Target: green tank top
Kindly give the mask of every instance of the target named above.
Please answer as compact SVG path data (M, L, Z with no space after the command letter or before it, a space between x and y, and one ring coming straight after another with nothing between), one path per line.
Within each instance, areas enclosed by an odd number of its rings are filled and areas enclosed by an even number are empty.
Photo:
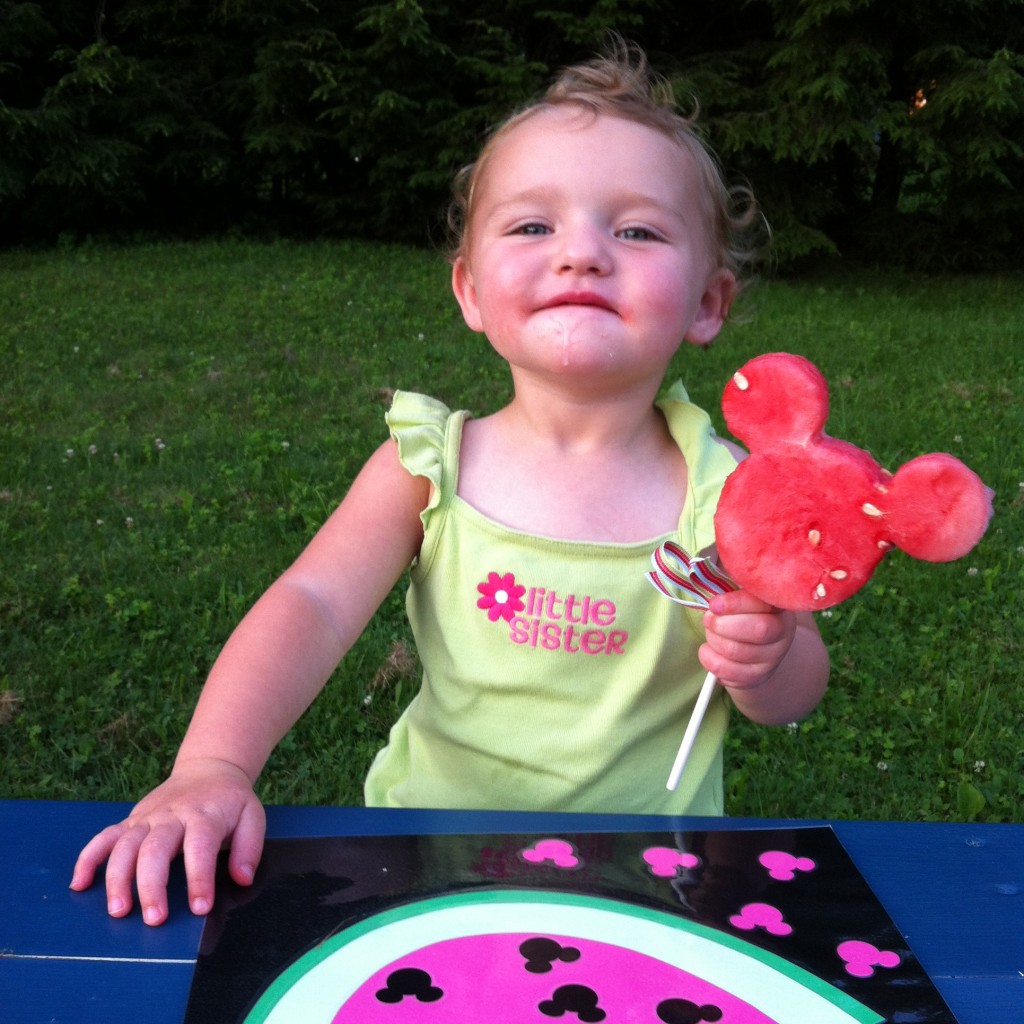
M365 786L366 805L384 806L720 815L723 811L721 746L729 715L722 690L713 698L678 790L668 792L665 783L705 674L695 654L703 639L702 612L681 607L659 594L646 578L653 550L669 536L625 544L567 541L511 530L476 511L456 494L462 428L468 416L425 396L398 392L387 419L404 467L432 482L430 503L422 514L425 540L412 569L406 607L423 667L422 686L370 767ZM732 454L716 440L710 421L677 384L659 405L688 465L688 488L675 539L690 553L699 553L714 543L713 517L723 483L736 464Z

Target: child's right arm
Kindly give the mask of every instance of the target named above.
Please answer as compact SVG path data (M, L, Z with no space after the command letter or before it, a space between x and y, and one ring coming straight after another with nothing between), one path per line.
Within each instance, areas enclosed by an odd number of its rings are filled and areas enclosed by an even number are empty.
M261 853L266 820L252 787L272 749L310 704L419 549L422 539L420 513L427 504L430 484L424 477L412 477L399 463L396 444L388 441L370 458L343 501L292 566L266 591L232 634L211 670L169 778L140 801L125 820L102 831L84 848L77 861L71 885L76 890L88 888L105 859L108 912L117 917L131 911L134 878L146 923L159 924L168 916L166 888L170 861L183 850L190 905L195 913L205 913L213 903L216 858L221 847L230 840L229 869L236 883L249 884Z

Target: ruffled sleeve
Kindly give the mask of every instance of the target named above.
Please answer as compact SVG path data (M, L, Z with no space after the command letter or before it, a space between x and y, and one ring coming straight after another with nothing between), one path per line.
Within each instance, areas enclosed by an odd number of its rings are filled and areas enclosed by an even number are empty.
M420 514L425 530L431 514L448 496L446 486L454 486L454 480L447 480L444 469L447 429L452 414L448 407L436 399L416 393L396 391L390 409L385 418L392 437L398 445L399 459L404 468L412 475L425 477L432 483L428 504Z
M688 492L680 522L680 542L685 550L695 553L705 551L715 543L714 517L724 481L738 464L734 455L718 438L708 414L690 401L682 383L676 381L658 404L666 418L670 431L683 453L688 466Z

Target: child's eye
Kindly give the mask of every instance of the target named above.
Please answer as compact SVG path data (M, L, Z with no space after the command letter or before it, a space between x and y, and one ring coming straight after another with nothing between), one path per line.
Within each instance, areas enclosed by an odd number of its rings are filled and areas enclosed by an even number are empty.
M529 222L515 226L510 233L531 236L537 236L549 233L549 229L545 224L537 222Z
M644 227L636 226L632 226L621 229L618 233L618 236L628 241L656 241L661 239L661 236L652 230Z

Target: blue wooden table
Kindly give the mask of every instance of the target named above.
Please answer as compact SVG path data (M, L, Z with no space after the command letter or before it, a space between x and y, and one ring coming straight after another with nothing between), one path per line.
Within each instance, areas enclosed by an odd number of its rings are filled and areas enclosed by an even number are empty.
M171 876L170 921L155 930L142 924L137 912L125 920L108 918L102 884L81 895L68 890L71 869L80 847L98 830L125 815L127 804L0 801L0 1024L182 1024L203 924L188 912L180 864ZM855 822L833 822L833 829L888 911L961 1024L1024 1024L1024 826ZM631 831L763 827L792 823L749 819L676 819L647 816L625 816L272 807L267 810L269 837L452 833Z

